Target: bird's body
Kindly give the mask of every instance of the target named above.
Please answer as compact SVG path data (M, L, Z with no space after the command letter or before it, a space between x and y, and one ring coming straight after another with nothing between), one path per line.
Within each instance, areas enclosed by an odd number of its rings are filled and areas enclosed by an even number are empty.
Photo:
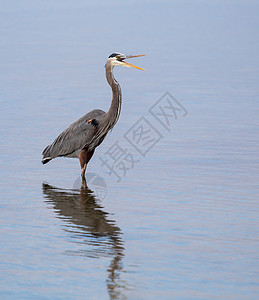
M58 136L51 145L48 146L44 149L42 163L44 164L57 157L66 157L79 158L82 171L82 177L84 177L87 164L91 158L96 147L100 145L109 131L111 130L118 120L121 109L121 89L119 84L115 79L113 75L113 67L116 65L123 65L140 69L142 69L123 61L127 58L134 57L136 56L131 56L127 57L121 54L113 53L108 59L105 67L107 80L112 90L112 103L107 113L99 109L92 110L73 123Z
M43 157L42 161L44 165L46 163L50 160L57 157L64 156L68 157L75 158L79 157L80 152L92 139L95 135L98 125L92 125L90 120L96 120L98 123L98 117L102 116L105 112L101 110L96 109L81 117L81 118L74 122L57 137L53 143L45 148L43 152Z

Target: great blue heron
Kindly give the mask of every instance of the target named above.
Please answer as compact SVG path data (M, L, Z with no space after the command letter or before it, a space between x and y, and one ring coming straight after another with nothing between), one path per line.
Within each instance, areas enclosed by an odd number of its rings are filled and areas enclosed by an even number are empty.
M96 147L102 143L109 130L112 129L118 120L120 114L122 97L121 96L121 89L119 84L115 79L113 75L113 70L114 66L118 66L133 67L141 70L145 70L125 61L124 59L142 56L145 55L136 55L126 56L120 53L114 53L109 56L105 66L107 80L112 90L112 101L108 112L105 112L99 109L92 110L73 123L58 136L51 145L47 146L42 153L43 157L42 162L44 164L57 157L66 157L79 158L82 173L82 178L84 178L87 165L94 153Z

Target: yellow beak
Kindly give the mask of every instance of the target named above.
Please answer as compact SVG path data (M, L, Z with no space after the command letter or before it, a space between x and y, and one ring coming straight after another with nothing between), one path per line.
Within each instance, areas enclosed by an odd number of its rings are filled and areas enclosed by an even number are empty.
M122 62L124 63L126 67L133 67L140 70L146 70L144 69L139 67L124 61ZM124 59L139 57L144 56L146 55L131 55L129 56L128 56Z

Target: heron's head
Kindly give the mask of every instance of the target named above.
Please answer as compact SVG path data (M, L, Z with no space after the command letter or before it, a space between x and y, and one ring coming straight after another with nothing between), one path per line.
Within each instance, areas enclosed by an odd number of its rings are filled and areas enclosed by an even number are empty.
M144 56L146 55L133 55L125 56L124 54L118 53L112 53L108 58L108 60L112 66L118 66L133 67L137 69L144 70L146 70L145 69L138 67L125 61L127 59L137 57Z

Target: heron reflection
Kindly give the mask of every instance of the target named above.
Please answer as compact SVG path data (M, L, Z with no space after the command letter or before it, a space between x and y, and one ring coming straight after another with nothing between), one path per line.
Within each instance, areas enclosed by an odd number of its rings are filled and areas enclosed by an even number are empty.
M107 256L112 258L111 262L107 269L107 288L111 299L122 299L122 290L125 285L120 279L120 275L122 271L122 261L124 248L120 228L116 226L115 221L110 219L108 213L104 211L93 191L89 189L86 183L78 190L65 190L43 183L42 188L45 202L51 205L58 218L62 219L66 224L65 229L70 235L72 242L77 244L77 251L66 251L66 255L76 255L85 256L89 258L97 258Z

